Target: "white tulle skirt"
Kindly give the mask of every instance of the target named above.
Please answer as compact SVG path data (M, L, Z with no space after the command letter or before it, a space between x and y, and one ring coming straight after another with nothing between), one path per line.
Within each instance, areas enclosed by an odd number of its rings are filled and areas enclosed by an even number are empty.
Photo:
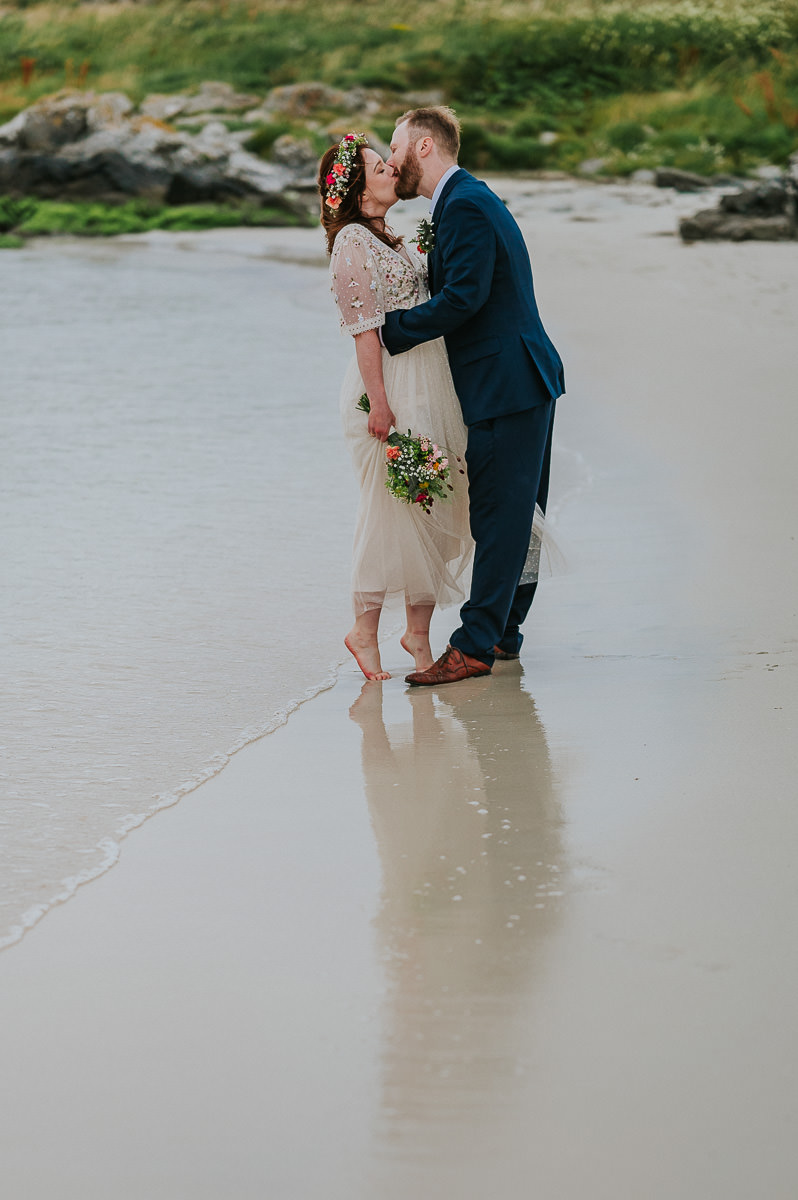
M462 602L466 595L467 575L474 549L469 529L467 482L465 458L466 430L451 377L444 343L441 338L394 357L383 351L383 370L388 400L400 432L411 430L414 436L425 435L447 451L451 468L450 481L454 488L449 500L436 500L428 514L391 496L386 488L385 445L368 434L368 415L356 407L365 388L354 357L345 375L341 391L341 413L343 426L361 488L355 527L352 570L353 607L356 616L399 600L412 605L433 605L445 607Z

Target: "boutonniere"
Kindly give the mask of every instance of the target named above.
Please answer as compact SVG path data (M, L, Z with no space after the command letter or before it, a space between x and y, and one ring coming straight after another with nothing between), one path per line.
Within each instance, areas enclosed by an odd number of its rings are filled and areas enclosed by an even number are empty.
M427 254L433 250L435 243L435 233L433 223L430 219L424 219L418 224L415 238L411 238L411 242L416 244L420 253Z

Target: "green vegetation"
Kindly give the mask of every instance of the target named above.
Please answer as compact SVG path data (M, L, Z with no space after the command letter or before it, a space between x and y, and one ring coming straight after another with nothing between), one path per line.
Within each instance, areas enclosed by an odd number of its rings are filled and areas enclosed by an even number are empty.
M278 209L200 204L187 206L162 207L136 201L115 207L93 202L79 203L27 200L23 202L0 196L0 245L11 236L5 245L19 245L21 237L39 235L59 235L102 236L145 232L158 229L186 231L221 227L250 226L266 227L310 224L315 222ZM24 203L25 213L18 212Z
M244 144L245 149L266 159L270 158L275 142L284 135L289 135L309 141L320 158L331 143L331 139L319 130L318 112L310 128L299 121L288 121L277 119L267 124L256 126L253 134ZM231 123L225 122L229 129ZM253 129L250 124L246 128Z
M7 118L40 95L68 85L125 91L136 101L151 91L170 92L191 88L204 79L220 79L261 96L273 86L316 79L343 89L359 86L386 89L384 108L374 125L384 135L403 106L401 92L437 88L465 119L463 163L481 169L575 169L585 158L603 158L609 175L662 164L706 172L745 171L762 162L784 163L798 144L798 0L437 0L403 0L399 22L381 0L249 0L167 0L146 4L48 6L21 0L9 11L8 0L0 24L0 119ZM275 138L285 131L318 138L318 128L274 124L255 133L257 151L267 157Z

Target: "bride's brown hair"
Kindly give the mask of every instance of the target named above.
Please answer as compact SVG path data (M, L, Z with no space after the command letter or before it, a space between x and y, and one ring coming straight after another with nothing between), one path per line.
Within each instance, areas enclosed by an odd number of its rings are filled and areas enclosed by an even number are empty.
M321 222L327 238L327 252L331 253L336 236L347 224L358 223L364 225L372 231L376 237L391 248L396 249L403 244L403 239L393 234L382 219L370 217L363 213L360 206L366 183L366 166L363 158L362 147L358 147L349 175L348 190L335 210L329 208L325 203L327 192L326 180L338 155L339 146L335 144L327 150L321 160L319 168L318 187L321 200Z

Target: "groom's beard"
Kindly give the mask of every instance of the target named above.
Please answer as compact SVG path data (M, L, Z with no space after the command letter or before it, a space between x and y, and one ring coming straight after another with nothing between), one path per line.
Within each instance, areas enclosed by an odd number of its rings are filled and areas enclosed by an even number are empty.
M397 198L403 200L410 200L416 198L419 194L419 187L422 176L422 170L416 153L415 146L410 146L404 161L399 169L396 181L395 188Z

